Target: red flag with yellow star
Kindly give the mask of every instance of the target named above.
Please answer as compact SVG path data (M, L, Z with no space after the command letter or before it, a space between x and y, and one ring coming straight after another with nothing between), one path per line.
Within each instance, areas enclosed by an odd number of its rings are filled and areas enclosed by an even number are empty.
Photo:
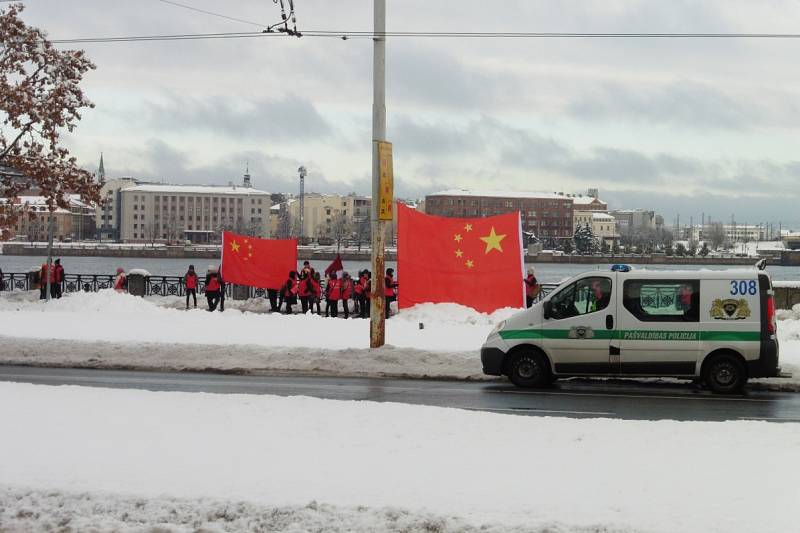
M483 218L454 218L425 215L398 202L398 306L403 309L424 302L451 302L471 307L481 312L491 312L504 307L525 307L520 217L518 212Z
M288 277L289 272L297 270L297 241L293 239L281 240L263 239L240 235L229 232L223 232L222 253L222 277L225 282L261 288L278 289L283 285Z

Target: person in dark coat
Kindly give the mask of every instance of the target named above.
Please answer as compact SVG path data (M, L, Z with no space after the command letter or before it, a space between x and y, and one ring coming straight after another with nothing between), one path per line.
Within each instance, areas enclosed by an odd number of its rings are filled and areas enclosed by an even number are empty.
M286 314L292 314L292 306L297 304L297 299L298 290L297 281L297 274L295 271L291 271L287 280L283 285L282 292L283 301L286 305Z
M359 295L359 302L360 318L368 318L370 315L371 301L370 303L371 293L371 274L369 270L365 269L361 274L359 278L358 285L361 289Z
M51 283L51 298L58 299L62 297L62 290L64 281L65 273L64 269L60 262L60 259L56 259L54 263L53 276L54 280L52 285Z
M220 292L222 286L220 277L216 267L210 266L205 279L205 293L208 304L208 311L211 312L215 311L220 301Z
M279 290L275 289L267 289L267 293L270 304L270 312L276 312L280 310L279 297Z
M186 309L189 309L190 295L193 299L194 308L197 308L197 300L196 293L198 282L198 278L193 265L189 265L188 270L184 277L184 280L186 292Z
M226 286L225 282L222 276L221 270L221 266L217 269L220 285L220 292L219 309L220 313L224 311L225 302Z

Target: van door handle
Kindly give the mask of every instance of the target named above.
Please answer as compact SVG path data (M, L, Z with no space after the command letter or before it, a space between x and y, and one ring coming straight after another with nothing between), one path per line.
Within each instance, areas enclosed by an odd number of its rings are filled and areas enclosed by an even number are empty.
M613 315L607 315L606 318L606 329L610 330L614 329L614 320Z

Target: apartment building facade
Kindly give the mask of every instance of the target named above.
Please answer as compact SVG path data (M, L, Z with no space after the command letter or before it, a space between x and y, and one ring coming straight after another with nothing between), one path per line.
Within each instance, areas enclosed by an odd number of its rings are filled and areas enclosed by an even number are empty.
M314 241L334 237L333 233L341 229L334 227L343 220L348 226L349 232L357 232L360 225L369 225L371 204L371 197L352 194L346 196L331 194L310 193L303 196L303 206L302 229L300 225L300 201L298 197L287 201L286 206L290 221L291 235Z
M189 185L140 184L120 190L120 239L124 242L167 242L216 243L220 241L222 231L232 231L264 238L270 237L270 219L271 197L270 193L248 187L229 186L225 187Z
M573 225L574 197L552 193L496 191L460 190L453 189L427 195L425 199L425 213L433 215L451 217L484 217L517 211L521 212L522 230L531 233L541 240L548 241L555 241L572 238L574 229Z

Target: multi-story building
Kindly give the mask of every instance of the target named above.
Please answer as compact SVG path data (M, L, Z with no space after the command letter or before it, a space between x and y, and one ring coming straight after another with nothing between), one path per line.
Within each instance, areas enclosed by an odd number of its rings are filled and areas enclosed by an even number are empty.
M574 196L572 197L574 209L577 211L589 211L608 212L608 204L600 200L595 196ZM596 192L596 189L591 190Z
M345 231L352 233L362 233L361 226L369 227L371 201L370 197L352 194L345 196L330 194L308 193L303 196L303 206L302 229L300 225L300 203L299 198L294 198L285 205L289 214L291 236L300 237L316 241L320 239L333 239L338 238L336 234ZM348 227L342 229L343 224Z
M617 231L622 235L630 235L639 232L659 229L657 226L658 218L654 211L639 209L631 210L613 210L608 213L614 217L617 222ZM663 219L661 219L661 224L663 227Z
M53 220L53 237L54 241L81 240L95 235L95 208L81 201L80 196L71 194L67 197L69 208L57 208L52 212ZM43 196L20 196L15 199L14 206L19 209L20 215L13 229L13 237L39 242L48 240L49 209Z
M523 231L531 233L541 240L552 241L571 238L573 234L573 197L553 193L498 191L448 190L425 196L425 210L427 214L450 217L483 217L517 211L521 213Z
M140 181L129 177L109 180L104 183L100 190L100 197L103 203L96 208L95 224L97 229L97 235L99 239L120 240L121 206L121 190L127 188L135 186L141 183ZM100 168L104 176L103 164L101 155L101 164Z
M120 240L127 242L174 242L211 243L220 241L222 232L227 230L259 237L270 237L271 193L251 188L231 185L226 187L216 186L141 184L120 190Z

